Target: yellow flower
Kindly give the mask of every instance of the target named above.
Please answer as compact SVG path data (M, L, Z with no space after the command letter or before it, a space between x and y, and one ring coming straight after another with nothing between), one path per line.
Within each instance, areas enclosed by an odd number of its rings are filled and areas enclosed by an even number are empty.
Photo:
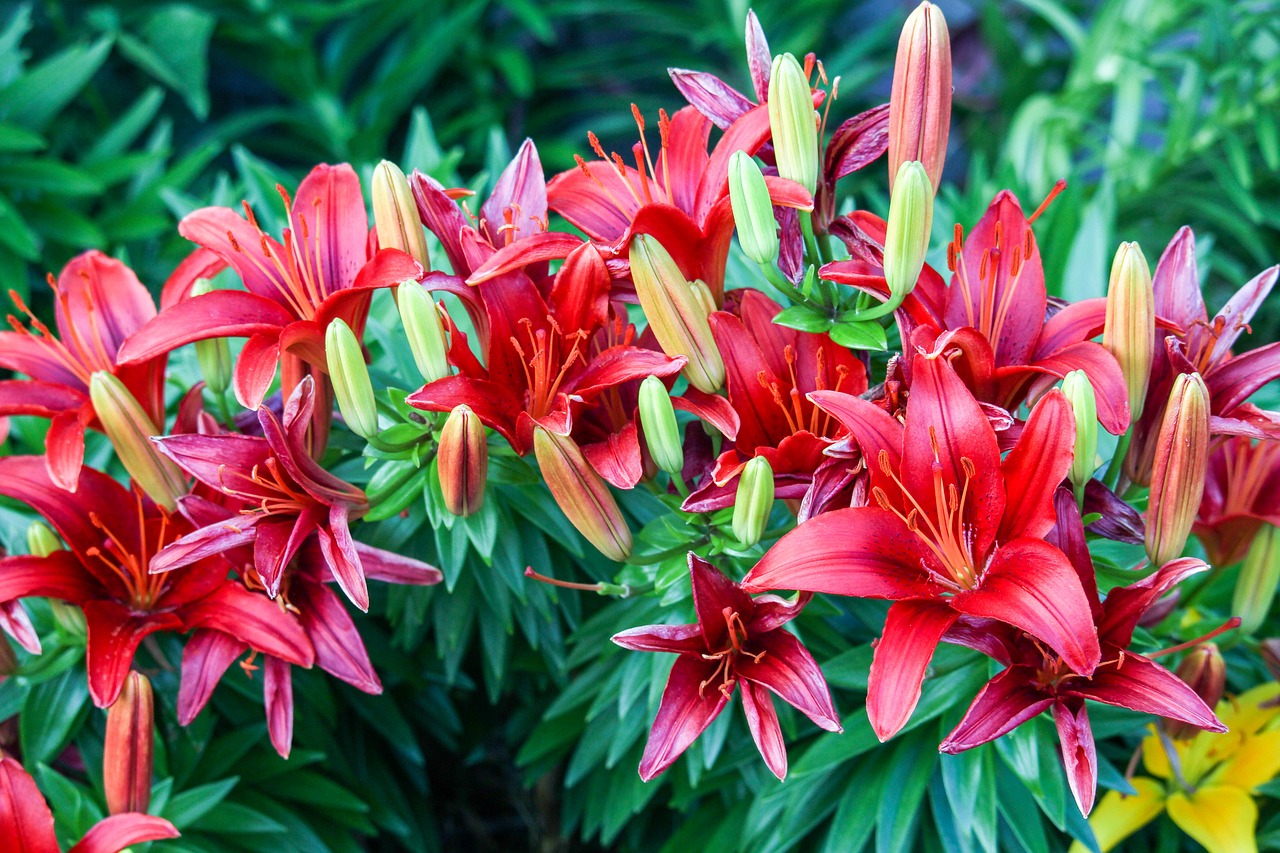
M1205 847L1208 853L1255 853L1258 811L1252 795L1257 787L1280 775L1280 683L1269 683L1254 688L1232 700L1223 700L1215 710L1229 731L1221 734L1203 732L1181 742L1161 738L1154 726L1142 745L1143 763L1153 778L1137 777L1131 780L1138 793L1127 797L1113 790L1104 796L1089 820L1103 853L1165 812L1181 830ZM1086 848L1076 841L1070 853L1084 853Z

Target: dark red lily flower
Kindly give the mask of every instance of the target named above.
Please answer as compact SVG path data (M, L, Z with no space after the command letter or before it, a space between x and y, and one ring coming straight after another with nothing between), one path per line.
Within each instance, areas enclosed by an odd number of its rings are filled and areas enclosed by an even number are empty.
M805 522L779 540L743 580L746 590L791 589L894 600L871 666L868 700L869 721L882 741L903 727L918 701L926 668L941 637L961 615L988 617L1026 631L1059 653L1077 672L1091 673L1100 661L1097 634L1080 580L1064 553L1043 540L1056 521L1053 494L1067 473L1073 454L1074 423L1069 404L1058 390L1045 395L1033 410L1015 448L1001 461L995 433L981 406L951 367L948 352L917 353L904 425L869 401L830 391L810 393L810 399L845 424L867 461L874 505L829 511Z
M1256 391L1280 376L1280 341L1236 356L1231 351L1280 276L1280 265L1269 268L1242 286L1210 322L1202 297L1196 260L1194 235L1189 227L1182 227L1164 251L1153 276L1156 315L1175 329L1169 334L1158 334L1144 411L1135 426L1130 452L1126 459L1126 474L1137 483L1149 482L1156 439L1173 383L1179 373L1200 372L1210 392L1212 434L1218 435L1247 435L1255 438L1280 439L1280 414L1260 411L1246 401Z
M724 709L736 687L741 686L743 706L753 739L771 771L781 780L786 774L788 760L770 691L801 711L823 730L842 732L823 674L807 649L781 626L795 617L808 601L803 595L794 604L771 594L754 599L708 563L690 552L689 563L697 623L689 625L653 625L625 630L612 638L618 645L634 650L677 653L639 769L640 777L647 782L668 768Z
M1227 731L1207 704L1181 679L1148 657L1128 650L1137 623L1148 609L1184 579L1209 567L1202 561L1187 557L1172 561L1147 578L1113 590L1099 603L1093 567L1073 496L1065 488L1058 493L1059 524L1052 538L1068 553L1080 577L1096 621L1102 660L1090 675L1079 673L1059 656L1022 631L988 620L962 619L943 639L979 649L1006 666L975 698L964 718L940 745L943 752L956 753L995 739L1050 708L1059 733L1068 780L1081 811L1087 816L1095 799L1097 767L1094 739L1084 703L1086 699L1178 720L1213 732Z
M737 291L737 312L717 312L711 315L711 328L725 364L729 399L737 420L736 433L717 423L734 444L721 454L709 476L684 503L685 511L704 512L731 506L735 500L737 475L749 460L758 455L767 458L774 473L776 498L801 500L808 492L818 470L824 466L850 468L848 461L824 456L824 451L843 428L837 420L807 399L808 392L830 390L858 396L868 390L865 367L848 349L833 343L828 335L796 331L772 322L782 308L762 293L751 290Z
M1211 453L1201 505L1193 530L1205 548L1209 563L1217 567L1230 566L1244 558L1255 536L1264 524L1280 525L1280 442L1266 441L1255 443L1247 437L1233 437L1217 443Z
M118 377L157 424L164 422L163 380L167 357L165 353L122 367L117 356L123 341L157 315L150 293L124 263L92 250L72 259L50 285L54 292L56 333L40 322L15 293L11 293L19 311L27 316L31 330L10 314L11 332L0 332L0 366L27 375L31 380L0 380L0 415L33 415L50 419L46 458L51 478L65 489L73 488L83 461L85 429L99 425L88 391L91 374L106 370Z
M17 853L62 853L56 836L54 819L48 805L33 779L14 758L0 756L0 849ZM162 818L131 812L111 816L95 824L67 853L118 853L129 846L155 840L180 837L172 823Z
M230 633L250 647L309 667L315 657L299 625L280 618L273 603L229 580L225 561L198 559L180 573L151 574L154 556L191 529L185 519L169 514L137 492L130 492L105 474L82 467L74 494L60 489L49 478L41 456L0 458L0 493L30 505L58 531L70 550L55 551L47 557L13 556L0 559L0 602L31 596L55 598L83 608L88 628L87 661L90 693L97 707L109 707L118 696L138 645L149 633L211 628Z

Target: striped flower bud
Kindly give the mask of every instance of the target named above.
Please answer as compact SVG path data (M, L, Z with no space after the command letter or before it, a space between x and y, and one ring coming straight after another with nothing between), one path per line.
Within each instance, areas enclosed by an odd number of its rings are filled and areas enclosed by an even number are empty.
M230 385L232 377L232 359L229 341L224 338L215 338L196 342L194 346L201 373L209 389L216 395L223 395ZM197 278L189 292L192 297L203 295L216 289L208 278Z
M729 163L729 187L731 204L740 245L745 255L756 264L771 264L778 256L780 243L771 199L763 174L755 160L744 151L738 150L731 155Z
M1209 432L1209 395L1204 382L1198 373L1179 375L1175 381L1157 438L1146 523L1146 551L1152 565L1159 566L1181 555L1201 502L1207 468Z
M689 283L689 287L698 305L708 318L713 313L718 310L715 304L714 297L709 286L699 278Z
M569 437L555 434L537 425L534 430L534 450L542 475L558 505L575 528L603 554L615 562L625 561L631 552L632 544L631 533L613 496L604 480L592 469L575 442Z
M649 324L664 352L669 356L685 356L688 361L683 373L695 387L706 393L715 393L725 382L725 367L711 332L706 307L665 248L653 236L641 234L633 238L629 254L631 273L639 300Z
M732 528L735 538L746 547L756 544L764 533L774 500L774 474L767 460L759 455L747 462L739 477L732 521Z
M160 430L121 381L108 371L97 371L92 374L90 382L90 397L99 420L121 463L146 494L170 512L176 509L178 498L188 493L186 480L181 470L170 460L161 454L151 438L160 434Z
M1132 420L1137 421L1143 410L1151 371L1155 340L1155 313L1152 275L1138 243L1121 243L1116 253L1111 270L1106 305L1103 345L1115 356L1125 378Z
M397 302L402 323L416 365L423 378L428 384L450 375L450 367L445 329L439 311L429 293L417 282L408 279L397 287Z
M325 350L327 365L336 400L344 419L353 432L368 439L378 432L378 423L376 401L360 343L347 323L338 317L330 322L326 331Z
M150 803L153 768L153 744L154 708L152 688L148 679L137 671L131 670L117 699L108 710L103 758L103 782L109 813L115 815L130 812L145 813Z
M483 503L488 467L488 448L485 428L473 411L467 405L458 405L449 415L441 431L437 454L437 467L445 505L449 512L457 516L469 516L478 510Z
M421 264L424 269L429 269L429 255L423 227L412 191L405 175L397 165L383 159L374 170L372 181L372 201L375 225L380 247L397 249L410 255Z
M908 17L900 36L891 91L889 127L889 177L892 190L902 164L914 160L922 162L935 194L940 184L948 141L952 96L952 69L949 36L945 20L940 10L930 3L924 2Z
M1280 528L1266 523L1254 536L1237 579L1233 597L1232 613L1240 617L1242 630L1247 634L1253 634L1261 628L1271 608L1280 579Z
M913 290L922 270L929 245L932 224L934 193L929 177L921 163L913 160L902 163L892 190L883 259L884 271L892 302L896 305Z
M1202 643L1189 652L1176 669L1176 673L1204 702L1209 708L1213 708L1222 697L1225 689L1225 660L1214 643ZM1190 724L1164 717L1160 722L1166 733L1174 739L1186 739L1194 736L1201 730Z
M41 557L46 557L55 552L63 549L63 542L52 529L42 522L36 521L30 524L27 529L27 540L28 550L31 555Z
M682 441L669 393L662 380L654 376L649 376L640 385L638 408L646 444L653 459L659 469L676 476L682 471L684 460Z
M800 184L812 194L816 190L818 171L817 115L814 109L812 93L808 80L800 64L791 53L775 56L768 87L768 110L772 139L779 175Z
M1076 427L1073 462L1068 475L1071 483L1082 490L1094 474L1098 439L1098 425L1095 394L1087 375L1083 370L1073 370L1067 374L1062 383L1062 391L1071 405Z

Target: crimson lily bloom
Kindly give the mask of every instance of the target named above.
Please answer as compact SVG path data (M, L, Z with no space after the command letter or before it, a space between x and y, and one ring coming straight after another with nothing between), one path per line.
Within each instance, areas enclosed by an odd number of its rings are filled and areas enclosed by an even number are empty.
M692 553L688 554L697 624L685 625L653 625L626 630L611 638L617 644L632 650L677 653L639 768L640 777L647 782L668 768L724 709L736 687L741 686L744 710L752 737L771 771L781 780L787 773L787 756L770 691L801 711L823 730L842 732L823 674L807 649L781 626L795 617L809 599L802 595L794 604L771 594L754 599L707 562Z
M59 599L84 609L88 631L86 660L91 698L98 707L109 707L119 695L137 647L147 635L160 631L182 632L208 627L232 634L250 647L309 667L315 657L299 625L281 617L272 602L228 580L225 560L198 560L181 572L161 576L150 572L155 555L191 529L183 517L172 516L137 492L131 493L113 479L91 468L82 468L74 494L53 484L40 457L21 456L0 459L0 493L30 505L57 530L69 547L45 557L13 556L0 559L0 602L35 596Z
M1233 437L1217 443L1210 455L1205 487L1199 512L1193 530L1204 546L1210 564L1217 567L1230 566L1244 558L1255 536L1264 524L1280 525L1280 442L1265 441L1254 444L1248 437Z
M73 258L50 283L55 295L56 334L48 328L11 292L19 311L27 316L32 332L10 314L9 321L15 332L0 332L0 366L30 376L30 380L0 380L0 415L33 415L50 419L46 459L51 478L65 489L72 490L83 462L85 429L99 424L88 391L90 376L97 371L108 371L118 377L157 424L164 423L163 379L167 356L162 353L125 367L116 358L124 340L157 315L150 293L126 265L95 250Z
M1209 567L1202 561L1190 557L1171 561L1149 577L1112 591L1099 604L1093 567L1073 497L1064 488L1057 499L1063 529L1055 531L1058 543L1072 556L1096 619L1103 660L1090 675L1081 674L1026 633L988 620L962 619L943 639L981 650L1007 667L979 692L963 719L941 744L942 752L955 753L994 740L1046 710L1052 710L1073 795L1085 816L1090 812L1096 795L1097 762L1094 741L1084 699L1178 720L1214 732L1227 731L1204 701L1183 680L1148 657L1128 650L1136 625L1146 611L1182 580Z
M56 836L54 818L34 780L14 758L0 757L0 849L17 853L62 853ZM155 840L179 837L179 833L171 823L163 818L132 812L109 816L94 825L79 842L71 847L68 853L118 853L129 846Z
M796 331L772 322L782 307L755 290L740 290L736 313L718 312L711 315L711 328L726 367L729 402L736 415L737 433L717 424L735 442L717 458L710 475L684 503L685 511L704 512L731 506L735 500L737 475L751 458L764 455L774 473L776 498L804 499L815 479L815 472L826 467L849 469L848 461L824 456L824 451L842 428L838 421L808 400L808 392L830 390L858 396L868 389L864 365L846 348L834 344L828 335Z
M961 615L989 617L1027 632L1058 652L1078 673L1091 674L1100 660L1097 634L1080 580L1064 553L1043 540L1057 519L1052 496L1067 473L1073 454L1074 423L1069 404L1058 390L1048 393L1033 410L1016 446L1002 462L994 431L984 411L950 365L947 352L917 353L904 425L870 402L831 391L810 393L810 399L847 426L867 462L875 505L829 511L805 522L779 540L743 580L745 590L790 589L893 600L871 667L867 704L871 724L882 741L903 727L918 701L926 668L941 637Z

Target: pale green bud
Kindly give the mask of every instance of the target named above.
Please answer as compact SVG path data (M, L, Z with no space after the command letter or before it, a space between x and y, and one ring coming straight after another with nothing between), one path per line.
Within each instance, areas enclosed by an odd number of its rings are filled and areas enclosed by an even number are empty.
M813 107L812 92L807 78L800 64L792 54L786 53L774 58L768 90L768 109L773 145L780 177L797 182L812 194L816 190L818 170L817 114Z
M1062 391L1071 405L1076 427L1073 463L1069 472L1069 478L1074 485L1082 490L1094 474L1098 439L1098 425L1095 394L1087 375L1083 370L1073 370L1067 374L1062 383Z
M417 281L409 280L397 286L397 298L400 315L415 363L423 379L428 383L433 382L450 375L450 369L445 329L439 311L429 293Z
M763 174L755 160L743 151L736 151L731 155L729 163L729 187L731 203L740 245L748 258L757 264L771 264L778 256L780 244L770 196Z
M42 522L36 521L30 524L27 530L27 538L28 550L31 555L41 557L46 557L55 552L64 549L62 541L52 529Z
M1103 345L1115 356L1125 379L1132 420L1136 422L1142 415L1151 373L1155 342L1155 314L1153 284L1150 270L1138 243L1121 243L1116 253L1111 270L1106 305Z
M325 350L328 369L336 400L344 419L353 432L365 438L375 435L378 431L376 401L361 346L350 327L338 317L330 323L326 331Z
M775 484L773 471L765 458L757 456L748 461L740 475L733 514L732 529L735 537L745 546L755 545L764 533L773 504Z
M376 230L380 247L397 249L410 255L421 264L424 269L429 269L429 255L422 224L410 186L402 170L390 161L382 160L374 170L372 182L372 203Z
M1254 634L1262 627L1272 605L1280 579L1280 528L1266 523L1254 537L1246 556L1236 583L1232 605L1232 613L1242 618L1241 629L1245 634Z
M96 371L90 378L90 397L99 420L121 463L146 494L166 510L175 511L179 497L188 493L186 478L176 464L162 454L151 439L162 432L119 379L107 371Z
M899 302L914 289L924 264L929 245L932 224L934 192L925 169L919 161L906 161L900 167L892 190L883 261L885 277L891 296Z
M638 407L646 443L652 458L659 469L673 475L678 475L683 469L683 449L678 425L669 393L662 380L655 376L650 376L643 381L640 388Z

